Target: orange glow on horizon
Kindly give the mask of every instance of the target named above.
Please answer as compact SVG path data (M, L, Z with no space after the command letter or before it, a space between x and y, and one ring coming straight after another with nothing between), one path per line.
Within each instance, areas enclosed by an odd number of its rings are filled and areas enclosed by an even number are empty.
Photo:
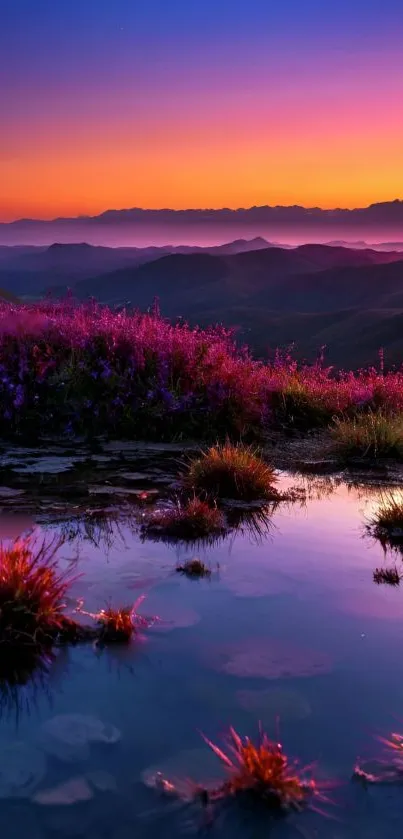
M232 208L271 204L350 208L403 197L403 114L395 108L395 91L391 90L374 108L369 96L358 104L340 97L326 101L321 97L306 101L294 97L261 105L254 97L224 103L219 99L177 103L171 111L142 113L139 122L130 112L124 116L121 102L109 124L104 113L93 112L89 121L59 113L33 124L28 139L23 125L14 124L2 138L7 153L0 158L0 220L9 221L22 217L49 218L60 216L95 215L111 208Z

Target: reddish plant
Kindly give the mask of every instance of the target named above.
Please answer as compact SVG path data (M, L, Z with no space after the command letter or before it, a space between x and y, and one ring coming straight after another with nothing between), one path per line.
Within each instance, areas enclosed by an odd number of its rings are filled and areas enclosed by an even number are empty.
M0 544L0 638L3 643L18 645L37 645L49 643L63 630L65 619L64 613L65 605L63 601L71 581L58 571L55 556L60 544L54 540L47 544L44 540L39 546L36 542L34 535L16 541L9 547Z
M285 813L294 810L301 810L317 792L315 781L302 778L298 773L296 765L290 763L280 744L272 742L265 733L261 732L257 746L246 736L243 740L231 726L227 751L223 751L205 737L206 742L226 767L230 777L216 792L217 797L234 796L248 794L261 800L271 808Z
M101 643L120 643L129 642L135 630L132 609L129 607L118 609L108 608L100 611L97 615L97 620L99 628L99 639Z
M197 497L183 503L179 500L162 510L154 512L143 528L144 535L162 539L187 541L191 542L223 534L226 528L226 524L224 516L220 510Z
M182 435L212 438L228 433L238 436L263 432L273 421L309 427L328 424L330 417L367 415L369 409L387 416L403 411L403 369L385 372L383 362L378 369L337 372L319 362L312 365L300 365L290 355L278 353L269 363L254 360L247 350L238 350L230 331L219 328L202 329L182 323L173 325L161 317L156 309L148 314L117 312L93 303L80 305L69 299L63 303L12 304L0 302L0 350L2 365L0 388L0 433L40 435L46 430L71 434L96 432L166 438ZM360 430L358 442L367 440L368 434ZM401 453L401 432L398 428L397 450ZM351 429L346 430L351 440Z

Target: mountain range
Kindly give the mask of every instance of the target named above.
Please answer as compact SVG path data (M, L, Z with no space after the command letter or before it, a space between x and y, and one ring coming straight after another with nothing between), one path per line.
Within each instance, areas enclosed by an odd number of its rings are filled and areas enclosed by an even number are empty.
M246 240L242 239L218 247L192 248L186 246L142 249L94 247L87 244L54 244L50 247L0 247L0 286L7 293L38 298L51 288L55 296L64 296L68 287L72 288L74 296L81 300L94 297L103 303L147 309L158 296L163 315L173 319L181 316L193 324L206 325L219 322L235 327L239 341L249 343L258 356L266 356L268 351L294 344L298 356L312 360L323 345L328 346L328 362L347 367L357 367L376 363L379 348L384 347L387 364L400 363L403 356L403 252L331 245L309 244L293 248L275 247L262 239Z
M51 220L21 219L7 223L0 223L0 245L23 244L49 245L56 241L64 243L85 241L95 245L124 246L135 246L162 245L168 240L174 245L182 244L207 246L220 244L232 238L267 237L293 244L311 241L323 242L332 239L354 240L363 239L375 242L378 238L398 241L403 239L403 201L397 200L372 204L367 207L352 209L323 209L316 207L308 208L297 206L264 206L234 209L144 209L138 208L115 210L110 209L96 216L82 216L75 218L58 218Z

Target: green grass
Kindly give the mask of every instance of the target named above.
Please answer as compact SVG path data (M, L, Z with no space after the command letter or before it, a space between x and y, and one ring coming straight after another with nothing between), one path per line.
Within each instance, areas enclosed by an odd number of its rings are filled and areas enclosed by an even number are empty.
M274 471L252 448L240 444L236 445L227 442L221 445L212 446L199 456L191 461L184 479L185 485L191 488L197 493L204 493L208 496L246 501L256 501L273 500L279 496L274 486L276 479Z
M382 412L369 412L350 419L335 419L331 432L335 450L343 457L358 457L367 458L392 457L400 460L403 459L403 415L389 415Z

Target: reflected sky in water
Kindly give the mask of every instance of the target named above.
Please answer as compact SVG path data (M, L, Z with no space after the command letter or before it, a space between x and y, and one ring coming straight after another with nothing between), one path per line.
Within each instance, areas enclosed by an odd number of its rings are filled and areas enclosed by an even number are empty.
M277 736L277 715L284 747L303 762L318 761L318 776L338 781L327 819L311 812L272 826L270 836L292 839L300 836L333 839L391 839L400 835L403 812L402 791L391 787L365 790L349 781L357 757L377 757L381 748L373 736L403 729L403 681L401 665L403 634L403 589L374 585L372 570L388 563L381 546L365 535L365 523L377 502L377 494L339 484L332 492L313 491L305 504L281 504L273 513L272 525L260 540L246 528L211 547L192 549L139 540L132 527L122 522L105 545L78 536L61 547L60 562L82 575L72 586L70 608L80 596L90 612L111 605L130 605L141 593L147 594L140 613L160 616L161 622L142 634L128 649L97 650L90 646L59 651L37 684L24 686L18 715L4 706L0 720L0 747L8 757L0 770L2 839L14 839L28 833L33 839L85 835L86 839L124 839L133 835L152 839L198 832L201 812L163 799L143 782L153 767L205 781L214 774L214 763L198 732L218 742L230 723L243 734L255 734L259 718L270 735ZM252 815L230 810L213 823L211 834L230 838L268 836L268 825ZM214 571L209 578L193 581L175 572L178 563L198 554ZM284 489L296 482L284 475ZM104 734L118 730L119 738Z

